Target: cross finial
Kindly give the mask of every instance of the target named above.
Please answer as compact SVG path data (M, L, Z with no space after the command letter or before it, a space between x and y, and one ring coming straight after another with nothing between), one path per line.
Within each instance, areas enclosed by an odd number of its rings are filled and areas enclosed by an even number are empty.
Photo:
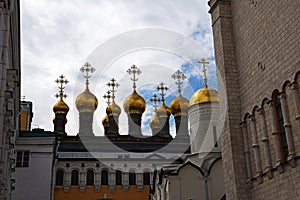
M165 91L167 91L169 88L167 86L166 87L162 81L157 87L157 90L162 92L159 94L161 95L161 99L162 103L164 103Z
M109 105L111 103L110 100L112 98L110 90L109 92L108 90L104 96L103 94L103 98L108 100L105 102Z
M22 101L25 101L26 97L27 96L21 96Z
M182 81L186 79L186 76L179 70L178 70L171 76L175 81L175 82L178 86L178 92L180 96L181 93L181 87Z
M160 100L156 94L154 94L152 98L151 97L150 101L153 105L153 106L155 109L156 112L158 105L156 104L160 102Z
M107 83L107 87L108 86L111 88L110 91L112 93L111 98L112 98L112 102L114 102L115 97L115 93L117 90L117 88L119 85L113 77L110 82Z
M60 92L56 94L55 97L58 98L63 99L61 98L66 98L67 96L64 92L65 87L63 86L66 85L68 82L68 80L64 78L66 77L62 75L58 77L60 78L55 80L55 81L59 86L58 85L59 91Z
M133 88L135 92L136 89L136 82L138 79L137 80L136 75L139 75L143 72L138 68L135 66L137 65L132 65L127 71L127 72L130 76L132 73L133 77L133 78L130 79L133 81Z
M95 70L95 68L91 66L87 61L86 64L80 68L80 71L84 74L84 78L86 78L86 87L88 88L89 83L89 79L91 76L91 75Z
M198 63L202 64L203 66L203 70L204 82L204 86L207 87L208 87L207 84L207 78L206 73L207 71L206 64L209 64L208 60L207 62L203 57Z

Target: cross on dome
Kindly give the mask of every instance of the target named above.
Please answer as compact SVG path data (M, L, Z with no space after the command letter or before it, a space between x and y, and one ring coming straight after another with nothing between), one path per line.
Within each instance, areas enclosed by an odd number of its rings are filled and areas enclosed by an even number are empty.
M86 77L86 87L88 88L89 83L89 79L91 76L91 75L95 70L95 68L91 66L87 61L86 64L80 68L80 71L83 73L84 77L85 79Z
M161 95L161 99L162 103L164 103L165 91L167 91L169 88L166 86L165 85L162 81L157 87L157 90L162 92L159 94Z
M197 63L199 63L203 65L203 70L204 82L204 86L207 87L208 87L207 82L207 75L206 74L207 70L206 65L210 63L203 58Z
M179 70L178 70L171 76L175 81L175 82L178 86L178 92L180 96L182 90L181 89L181 84L183 83L182 81L186 79L186 76Z
M105 102L109 105L111 103L110 100L112 98L111 93L111 91L107 91L105 95L103 95L103 98L108 100Z
M143 72L138 68L135 66L137 65L132 65L127 71L127 72L129 75L133 75L133 78L130 79L133 81L133 88L135 92L136 89L136 82L138 79L137 80L136 75L139 75Z
M110 91L112 93L111 97L113 103L114 102L115 96L116 90L117 92L117 87L119 87L120 86L114 78L112 78L110 82L107 83L107 87L108 86L111 88Z
M150 101L153 105L153 106L155 109L156 112L158 105L156 104L160 102L160 101L159 97L155 94L154 94L152 98L151 97Z
M66 85L68 82L68 80L64 78L66 77L62 75L58 77L60 78L55 80L55 81L59 86L58 85L59 91L60 92L56 94L55 97L58 98L63 99L61 98L66 98L67 96L64 92L65 87L63 86Z

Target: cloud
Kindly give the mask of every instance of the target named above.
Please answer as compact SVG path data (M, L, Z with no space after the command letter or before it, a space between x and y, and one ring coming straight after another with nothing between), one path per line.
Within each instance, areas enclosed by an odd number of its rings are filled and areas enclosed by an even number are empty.
M212 38L210 18L206 1L192 0L188 1L170 0L159 1L135 0L130 1L118 0L111 1L97 0L27 0L21 2L22 54L22 95L26 95L26 100L33 101L34 111L34 123L47 130L53 130L52 119L53 115L52 108L56 101L54 95L58 90L55 81L59 75L64 74L70 82L66 87L66 92L69 97L65 100L71 109L68 115L67 134L75 135L78 131L78 113L74 104L76 97L84 90L84 80L78 69L88 60L97 69L91 80L90 89L98 98L99 106L94 115L94 132L99 135L103 132L101 121L105 114L106 105L102 97L108 88L104 85L114 76L121 84L116 99L118 105L122 108L123 101L132 91L129 75L126 75L126 71L132 64L136 64L143 72L138 81L138 91L146 98L153 93L154 87L163 80L170 90L166 97L168 104L176 95L176 86L170 76L180 67L188 77L189 82L185 82L184 87L188 92L184 92L189 99L196 87L194 84L202 71L196 67L198 59L204 57L209 58L212 62L208 75L212 87L216 87ZM150 30L147 28L154 28L178 33L163 37L154 34L145 34L142 38L137 35L128 35L127 39L114 40L127 32L135 33L139 30ZM144 115L143 130L149 131L147 124L153 110L149 104ZM126 133L127 117L122 109L120 124L124 133ZM107 45L103 51L97 52L97 48ZM112 40L116 43L106 43Z

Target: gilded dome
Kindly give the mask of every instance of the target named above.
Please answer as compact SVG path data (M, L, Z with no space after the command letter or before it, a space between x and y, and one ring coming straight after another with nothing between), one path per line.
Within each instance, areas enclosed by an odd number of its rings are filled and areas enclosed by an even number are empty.
M170 104L170 108L172 113L174 117L181 115L187 115L187 111L189 104L189 100L184 97L180 94L179 93L178 97L177 97L173 100L172 101Z
M98 105L98 101L96 97L90 92L88 88L87 89L78 96L77 95L76 101L75 103L77 108L80 113L83 112L94 112L96 109Z
M204 87L195 92L191 98L189 102L189 106L191 106L197 104L206 103L215 102L219 102L218 92L214 89L206 87Z
M159 129L160 127L159 120L157 115L155 111L155 113L154 116L151 118L149 123L152 130L153 129Z
M164 101L161 106L157 108L157 114L159 118L164 117L169 117L171 115L171 111L169 107L165 105Z
M106 115L102 120L102 124L104 127L108 127L108 116Z
M53 112L56 114L64 114L66 115L68 113L69 109L68 105L61 99L53 106Z
M124 100L123 107L126 113L129 114L141 114L145 111L146 107L146 103L144 99L135 91L133 93Z
M107 106L106 110L107 116L113 116L111 115L115 116L119 116L121 112L121 111L120 107L116 104L114 103L116 102L112 102L111 104Z

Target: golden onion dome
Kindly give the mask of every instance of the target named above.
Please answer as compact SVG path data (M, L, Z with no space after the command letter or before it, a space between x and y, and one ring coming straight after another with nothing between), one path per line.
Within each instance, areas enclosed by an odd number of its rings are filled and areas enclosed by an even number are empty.
M146 107L146 103L144 99L135 91L131 94L131 95L126 98L123 103L123 107L126 113L129 114L141 114L145 111Z
M69 109L68 105L61 99L53 106L53 112L56 114L64 114L66 115L68 113Z
M169 117L171 115L171 111L169 107L165 105L164 101L161 106L157 108L157 114L159 118L165 117Z
M170 104L170 108L172 113L174 117L182 115L187 115L187 111L189 104L189 100L184 97L180 94L179 93L178 97L177 97L173 100L172 101Z
M106 115L102 120L102 124L104 127L108 127L108 116Z
M195 92L191 98L189 102L189 107L195 105L195 104L208 103L215 102L219 102L218 92L214 89L206 87L204 87Z
M76 101L75 103L77 108L80 113L83 112L94 112L96 109L98 105L98 101L94 94L91 93L87 87L86 90L83 92L78 96L77 95Z
M111 104L107 106L106 110L107 116L119 116L121 112L121 111L120 107L116 104L114 103L116 102L112 102Z
M152 129L156 129L160 128L159 120L157 115L155 111L155 113L154 116L151 118L149 123L151 128Z

